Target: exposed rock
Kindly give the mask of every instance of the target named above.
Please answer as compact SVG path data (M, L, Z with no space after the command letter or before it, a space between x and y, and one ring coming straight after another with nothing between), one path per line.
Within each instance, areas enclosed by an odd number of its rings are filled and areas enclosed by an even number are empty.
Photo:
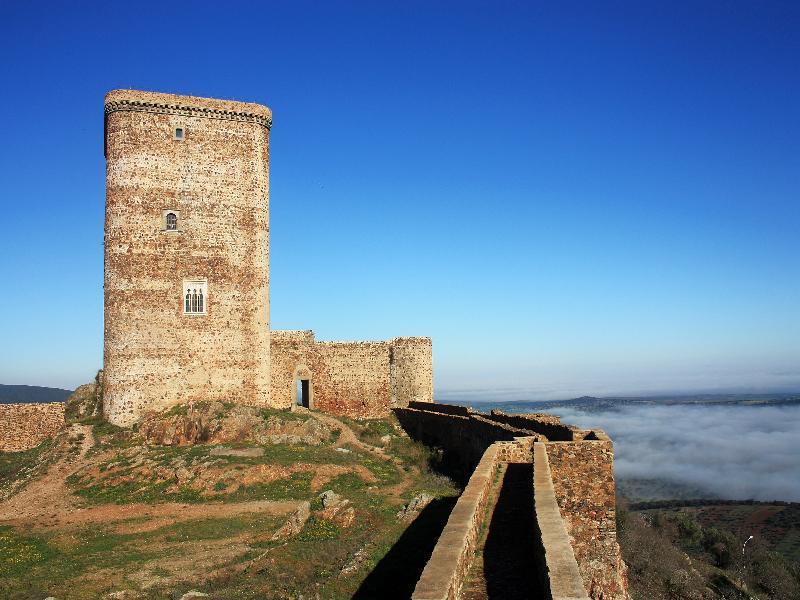
M342 453L351 453L351 450L347 448L341 447L336 447L335 450Z
M180 597L180 600L197 600L202 598L206 598L210 597L209 594L201 592L195 590L191 590Z
M393 436L391 434L387 434L380 437L380 442L384 445L388 445L391 441Z
M343 503L347 503L348 501L336 493L332 490L326 490L318 496L322 502L323 508L328 508L340 505Z
M310 503L305 500L294 513L292 513L287 521L272 537L272 541L277 541L287 539L296 535L300 532L310 516Z
M103 600L137 600L143 597L142 593L134 590L122 590L108 593L103 596Z
M419 514L434 498L434 497L426 493L420 493L411 499L408 504L401 509L396 515L399 521L404 522L409 522L416 518Z
M227 405L217 402L174 407L166 412L147 414L139 425L139 431L149 443L164 445L191 445L201 443L223 444L248 441L260 444L294 444L319 445L330 439L331 429L327 425L315 419L284 416L274 411L265 412L257 407L238 405Z
M352 506L348 506L342 510L337 511L331 520L335 523L343 528L348 528L354 523L355 519L355 511Z
M64 406L65 422L70 423L98 414L100 409L97 399L97 385L94 383L90 383L79 386L67 399Z
M341 569L340 574L342 576L350 576L357 572L368 556L367 547L365 546L356 551L356 552L350 561Z
M184 415L173 415L166 417L162 415L149 415L141 422L139 430L148 443L170 446L191 445L208 441L210 435L209 424L204 414L191 411Z
M350 504L349 500L337 494L331 490L327 490L319 495L323 508L320 512L320 516L335 523L344 528L350 527L353 523L355 519L355 510Z
M264 448L240 448L236 449L234 448L214 447L209 453L210 455L215 456L251 457L259 457L264 455Z

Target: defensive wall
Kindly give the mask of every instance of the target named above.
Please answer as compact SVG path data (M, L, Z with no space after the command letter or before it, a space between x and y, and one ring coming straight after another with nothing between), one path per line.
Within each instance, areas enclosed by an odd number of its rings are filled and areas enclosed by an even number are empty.
M414 438L442 449L450 464L463 472L471 472L468 482L417 585L413 600L446 600L457 599L473 554L489 488L499 463L532 463L537 531L531 531L542 547L539 576L552 598L587 598L609 600L628 599L626 570L616 538L615 513L615 491L612 441L601 430L585 430L560 423L560 418L547 415L507 415L499 411L483 414L461 406L410 403L409 407L394 410L404 428ZM578 583L582 592L576 595Z
M16 452L30 449L38 445L46 439L54 437L59 430L64 426L64 403L60 402L45 403L0 404L0 451L7 452Z
M386 341L364 342L342 342L316 341L313 331L307 330L271 331L271 387L272 403L277 406L288 407L298 402L298 381L308 381L308 407L338 415L373 418L388 415L392 408L407 406L411 402L432 402L433 392L431 339L424 337L402 337Z

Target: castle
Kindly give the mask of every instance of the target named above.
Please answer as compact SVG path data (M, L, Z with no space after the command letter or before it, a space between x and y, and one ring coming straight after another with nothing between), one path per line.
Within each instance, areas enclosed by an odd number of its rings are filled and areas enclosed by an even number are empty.
M408 436L440 451L443 463L450 462L466 483L413 590L412 600L450 600L477 596L494 568L482 559L482 531L497 515L500 525L524 527L534 547L522 578L543 597L566 600L629 600L626 569L617 540L613 444L604 432L564 425L558 417L543 414L509 415L495 410L486 415L462 406L433 403L431 338L403 337L381 342L318 342L311 331L271 331L269 327L269 138L271 111L260 105L126 90L109 92L105 101L105 151L107 170L105 241L105 338L102 386L103 412L110 422L127 427L147 412L202 400L235 402L257 406L287 408L295 404L348 416L378 417L393 412ZM22 451L58 434L65 424L63 403L0 405L0 451ZM521 504L529 518L509 524L498 500L504 489L522 489L529 501Z
M269 319L269 137L273 113L259 104L118 89L105 95L106 211L104 249L104 413L110 422L128 427L146 412L195 401L225 401L285 409L295 403L341 415L376 417L414 401L432 402L432 354L430 337L404 337L382 342L316 342L311 331L271 331Z

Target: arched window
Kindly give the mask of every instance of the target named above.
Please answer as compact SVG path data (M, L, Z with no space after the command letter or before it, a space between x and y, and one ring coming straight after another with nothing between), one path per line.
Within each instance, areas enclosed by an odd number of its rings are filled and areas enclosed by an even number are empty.
M183 295L184 311L185 314L201 315L206 315L208 296L207 280L203 279L192 279L188 280L184 280L183 285L184 297Z
M166 230L177 230L177 214L171 212L166 215Z

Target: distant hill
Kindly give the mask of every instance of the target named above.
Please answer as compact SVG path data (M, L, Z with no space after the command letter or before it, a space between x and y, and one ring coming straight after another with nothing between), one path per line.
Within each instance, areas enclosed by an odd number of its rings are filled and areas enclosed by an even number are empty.
M17 403L38 403L61 402L65 401L73 391L70 390L38 386L18 385L10 385L0 384L0 404Z
M467 404L480 411L487 411L494 408L509 412L535 412L563 408L570 408L586 412L596 412L614 410L632 406L683 405L707 406L716 405L764 406L769 405L800 405L800 394L771 394L709 394L639 397L597 397L587 396L565 400L543 401L460 401L456 399L445 399L440 402L455 404Z

